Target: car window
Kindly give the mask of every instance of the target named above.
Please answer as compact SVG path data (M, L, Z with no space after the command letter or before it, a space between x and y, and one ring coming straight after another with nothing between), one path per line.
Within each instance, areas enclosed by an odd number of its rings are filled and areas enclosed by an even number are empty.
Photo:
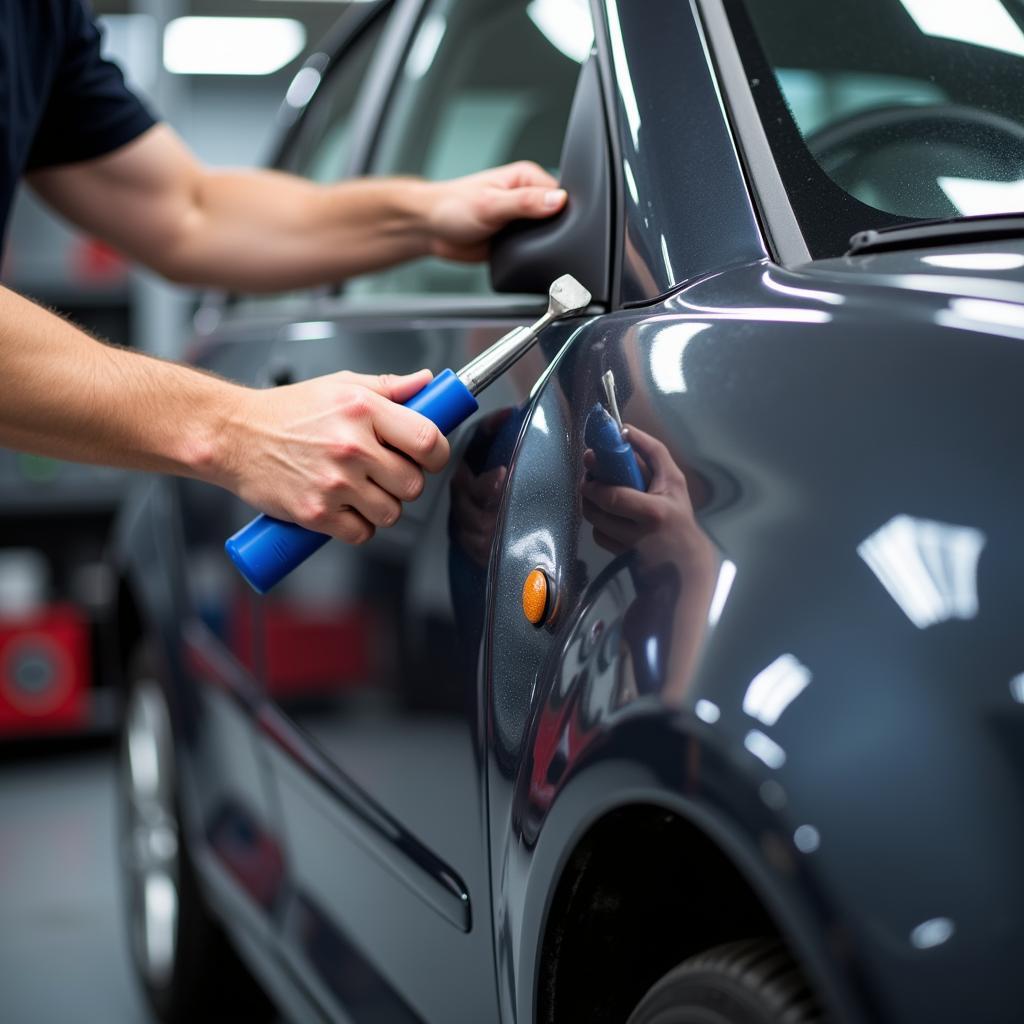
M370 169L376 174L416 175L435 180L457 177L520 159L534 160L557 175L563 139L580 68L592 48L593 32L587 0L435 0L427 6L397 78ZM482 294L490 291L486 265L461 265L430 258L350 281L345 294L356 297L385 293L428 294Z
M316 92L306 113L285 161L287 169L316 181L324 183L336 181L345 176L352 147L352 113L372 59L380 42L387 18L380 16L364 29L335 67L329 70L324 81L317 88L315 68L301 70L288 93L296 92L294 102L301 102L307 89L316 87Z
M1024 68L1024 4L1019 0L981 0L960 4L923 0L861 0L856 4L831 4L813 0L727 0L727 7L755 101L794 208L813 256L836 255L847 249L849 237L857 231L920 219L935 219L1024 210L1024 92L1019 88Z
M335 182L346 175L352 148L352 116L362 85L387 23L387 16L382 14L365 27L320 83L317 68L308 65L299 71L289 89L285 102L300 106L311 90L315 92L293 138L281 158L279 167L321 183ZM241 295L232 303L236 315L289 313L301 311L309 305L309 289L300 289L266 295Z

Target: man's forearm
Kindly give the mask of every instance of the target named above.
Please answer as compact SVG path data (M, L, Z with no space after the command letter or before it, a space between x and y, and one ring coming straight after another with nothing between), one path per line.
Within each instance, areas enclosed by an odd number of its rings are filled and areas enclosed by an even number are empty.
M430 252L429 222L431 186L424 182L404 179L364 179L325 187L293 176L269 171L208 172L198 182L187 229L181 232L174 244L146 261L173 279L248 291L275 290L307 286L380 269Z
M0 445L58 458L203 477L213 480L224 475L223 447L233 413L245 389L193 369L100 343L51 313L8 290L0 288L0 377L5 395L0 403Z
M204 168L167 126L159 125L110 155L76 164L33 171L29 180L42 197L76 224L109 241L136 260L179 282L249 291L271 291L333 282L430 253L452 259L478 261L486 257L490 237L505 224L522 217L545 218L559 211L567 198L553 177L535 165L521 162L447 182L378 178L324 185L274 171L224 172Z

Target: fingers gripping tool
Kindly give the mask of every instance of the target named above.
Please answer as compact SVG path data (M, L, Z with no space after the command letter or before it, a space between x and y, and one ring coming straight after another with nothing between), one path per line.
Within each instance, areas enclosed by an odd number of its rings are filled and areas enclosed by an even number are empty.
M478 410L476 396L507 370L530 349L543 329L556 320L579 313L590 304L591 294L570 275L565 275L553 283L550 289L548 310L533 326L515 328L457 372L445 368L422 390L403 404L429 419L446 435ZM244 578L258 593L265 593L326 543L330 536L261 514L232 536L225 544L226 551Z

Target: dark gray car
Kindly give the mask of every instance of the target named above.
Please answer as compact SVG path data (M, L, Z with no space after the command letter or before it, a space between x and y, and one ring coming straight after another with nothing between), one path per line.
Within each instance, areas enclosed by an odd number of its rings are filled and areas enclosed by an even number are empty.
M559 171L572 203L555 223L507 231L487 269L424 261L313 293L209 299L198 316L197 362L253 386L272 386L344 368L372 372L460 366L511 327L535 319L551 279L572 272L594 293L588 314L550 327L532 353L483 395L482 412L453 436L452 462L396 525L359 549L332 543L263 600L245 589L221 546L252 514L229 495L190 481L154 481L122 519L120 639L125 684L124 843L136 964L164 1020L256 1019L269 1009L252 976L291 1020L468 1022L1011 1024L1023 1016L1024 549L1018 532L1024 500L1024 216L1024 30L1020 4L791 0L600 0L402 0L356 7L288 90L279 165L322 181L371 172L447 177L523 157ZM607 460L636 457L645 488L625 487Z

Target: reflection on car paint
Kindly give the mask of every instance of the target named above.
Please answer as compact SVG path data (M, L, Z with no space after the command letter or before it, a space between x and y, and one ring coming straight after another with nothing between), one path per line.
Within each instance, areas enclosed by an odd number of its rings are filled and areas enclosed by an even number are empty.
M984 533L972 527L959 526L899 515L891 519L857 546L857 552L910 620L921 629L952 619L971 619L978 613L977 566L986 541Z

